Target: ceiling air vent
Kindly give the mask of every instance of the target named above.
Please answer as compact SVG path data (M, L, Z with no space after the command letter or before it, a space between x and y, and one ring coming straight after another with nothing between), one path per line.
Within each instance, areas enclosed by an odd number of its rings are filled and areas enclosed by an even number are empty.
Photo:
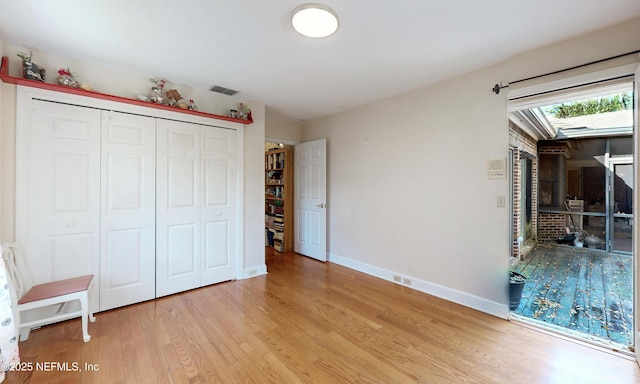
M238 91L219 86L215 85L208 89L210 90L210 91L226 95L232 96L238 93Z

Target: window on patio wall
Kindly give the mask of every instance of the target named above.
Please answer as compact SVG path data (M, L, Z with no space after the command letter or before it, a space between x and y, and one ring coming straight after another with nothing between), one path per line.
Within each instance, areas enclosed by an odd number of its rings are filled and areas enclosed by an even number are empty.
M559 172L558 167L558 160L559 156L555 155L540 155L539 160L539 205L547 207L558 207L560 202L558 194L558 176Z

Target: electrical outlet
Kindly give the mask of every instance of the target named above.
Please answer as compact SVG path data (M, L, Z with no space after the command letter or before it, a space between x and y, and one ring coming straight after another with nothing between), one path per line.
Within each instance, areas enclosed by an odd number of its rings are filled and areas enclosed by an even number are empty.
M402 281L400 276L398 275L394 275L393 278L394 282L396 282L400 283Z
M410 280L412 279L407 278L403 278L403 284L410 286L411 286L412 281Z

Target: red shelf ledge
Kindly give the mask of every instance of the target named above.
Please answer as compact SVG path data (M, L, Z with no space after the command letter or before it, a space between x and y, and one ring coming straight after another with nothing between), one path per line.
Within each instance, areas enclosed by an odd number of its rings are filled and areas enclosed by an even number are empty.
M235 122L248 125L254 121L236 118L232 118L227 116L183 109L160 104L157 104L129 98L121 97L92 91L88 91L78 88L72 88L64 86L27 79L14 77L8 75L8 57L3 55L0 65L0 78L4 83L20 85L49 90L84 96L118 102L147 107L171 111L227 121Z

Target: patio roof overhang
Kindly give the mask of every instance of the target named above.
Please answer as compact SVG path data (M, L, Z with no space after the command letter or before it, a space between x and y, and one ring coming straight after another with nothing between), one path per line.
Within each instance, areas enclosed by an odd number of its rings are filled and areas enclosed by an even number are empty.
M509 120L537 140L571 139L576 138L626 136L633 134L633 113L632 109L566 118L558 118L548 114L540 107L509 112Z
M509 120L536 140L549 140L555 138L557 135L557 130L553 128L539 108L531 108L533 109L528 109L511 112L509 114Z

